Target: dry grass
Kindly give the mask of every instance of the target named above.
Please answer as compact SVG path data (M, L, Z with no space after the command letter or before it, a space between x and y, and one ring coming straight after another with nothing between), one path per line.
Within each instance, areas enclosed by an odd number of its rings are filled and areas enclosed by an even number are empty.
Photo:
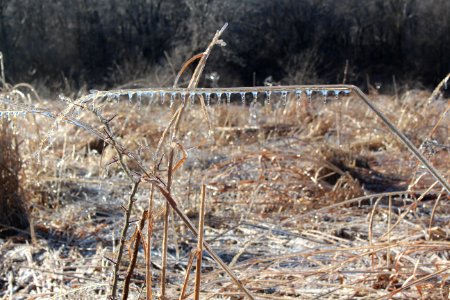
M15 229L19 230L27 230L28 224L27 202L25 198L25 194L21 186L21 162L17 138L10 127L10 122L6 120L0 120L0 180L0 237L10 234L15 233Z
M24 186L34 188L34 218L38 240L34 247L11 240L0 240L0 296L78 299L107 296L114 264L119 282L128 282L124 288L119 284L117 290L118 295L127 290L130 298L146 297L145 281L150 282L153 295L161 294L160 283L163 278L166 299L198 296L202 299L239 299L245 297L242 288L232 282L215 262L222 261L255 298L272 299L400 298L447 299L449 295L449 195L386 128L382 122L354 95L331 98L325 105L322 95L313 96L310 103L304 93L299 106L295 94L290 93L284 101L281 95L272 95L271 104L264 106L265 98L255 105L217 105L187 105L178 125L173 120L180 108L158 103L140 103L135 95L132 104L103 101L69 103L69 109L60 103L43 101L36 105L51 111L58 123L48 122L48 115L38 113L14 121L24 167ZM441 101L427 102L429 94L407 93L398 102L387 96L375 95L371 99L406 136L425 153L434 166L449 181L450 172L448 103ZM135 233L125 232L125 241L120 243L124 201L127 197L130 228L137 221ZM205 241L201 267L192 268L198 238ZM204 234L192 233L194 220L202 215L203 204L207 209L198 222L204 225ZM178 130L161 144L160 138L171 122ZM116 264L114 256L121 244L124 257ZM129 185L137 182L135 195L129 196ZM160 144L164 155L153 158ZM167 204L171 205L177 216L170 216ZM193 273L201 284L199 288L191 279ZM82 103L79 116L71 113ZM64 124L65 120L76 120L78 125ZM37 163L35 153L41 151L41 161ZM205 123L205 113L209 116L210 125ZM8 138L5 148L14 145ZM52 133L44 140L41 133ZM142 220L150 220L145 229ZM153 277L145 278L150 269ZM215 134L209 135L211 125Z

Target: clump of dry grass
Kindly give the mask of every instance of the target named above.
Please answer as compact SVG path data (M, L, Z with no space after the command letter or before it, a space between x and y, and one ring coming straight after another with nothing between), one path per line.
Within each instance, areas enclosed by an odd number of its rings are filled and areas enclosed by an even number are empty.
M21 175L21 161L16 137L12 132L9 122L5 120L0 120L0 179L0 237L9 234L14 233L15 229L24 230L29 226L27 210L27 202L24 197L24 193L21 186L20 173Z

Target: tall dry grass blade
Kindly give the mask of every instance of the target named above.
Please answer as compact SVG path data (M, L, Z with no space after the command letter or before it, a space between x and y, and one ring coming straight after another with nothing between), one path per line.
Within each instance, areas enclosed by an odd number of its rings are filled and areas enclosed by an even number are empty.
M196 251L195 250L190 253L189 260L187 265L185 277L181 292L179 299L180 300L182 300L186 298L186 292L189 280L190 274L193 264L194 259L196 255Z
M206 191L206 187L203 183L201 190L200 208L199 215L198 237L197 252L196 257L197 255L196 268L195 282L194 295L194 299L199 300L200 294L201 275L202 257L203 247L204 227L205 205Z
M141 218L138 225L136 229L132 255L127 271L124 282L123 287L122 300L124 300L128 299L129 287L135 266L136 265L139 246L141 239L141 232L144 226L146 218L147 218L147 211L143 211L142 214Z
M391 231L392 213L392 195L389 195L388 198L388 225L387 230L388 228L387 241L389 245L391 242ZM391 265L391 250L389 247L387 250L386 262L387 260L387 268L390 269Z
M431 95L428 99L428 102L430 102L438 98L441 93L444 86L447 86L448 82L450 79L450 73L448 73L446 77L438 84Z
M115 261L113 272L113 276L111 286L111 290L110 295L112 299L116 299L117 297L118 273L119 273L120 265L122 259L123 251L125 245L126 235L129 227L129 223L132 209L135 196L139 186L139 182L134 183L130 194L128 200L127 207L125 212L125 216L124 223L120 237L118 252Z
M152 178L144 178L143 180L154 184L165 198L175 212L181 219L187 227L193 234L198 236L198 232L197 230L190 220L185 214L178 206L177 203L168 190L162 185L160 181ZM241 291L250 299L255 299L251 292L247 289L233 272L222 260L215 252L205 240L203 243L203 247L207 250L210 255L219 265L231 278Z
M200 53L200 54L195 55L189 59L185 62L180 70L177 75L174 81L173 87L176 88L178 85L179 78L181 77L184 72L189 66L191 64L195 61L203 57L204 55L204 53Z
M162 260L161 281L161 285L160 298L166 299L165 293L166 291L166 281L167 263L168 241L168 232L169 224L170 206L167 200L165 204L164 227L163 235L162 256ZM169 151L168 164L168 173L167 177L168 179L167 186L167 190L170 195L171 192L173 173L172 174L174 155L174 150L172 146Z
M393 123L389 121L385 115L378 109L358 87L352 85L352 90L356 92L356 93L364 102L383 122L388 128L416 157L428 170L431 174L446 190L450 195L450 184L446 180L431 164L420 152L408 138L404 134L399 131Z
M428 236L431 240L432 229L432 225L434 220L434 215L435 217L436 210L444 192L442 189L438 196L436 200L435 199L435 203L433 206L432 211L430 217L429 225L428 230Z
M5 75L4 68L4 63L3 54L4 53L0 52L0 78L2 85L2 89L5 89L6 85Z
M223 27L218 31L217 31L212 40L205 51L201 57L199 62L193 74L188 86L188 89L196 88L201 77L201 75L205 67L208 58L214 46L219 45L224 46L225 44L220 38L220 37L229 24L225 23ZM212 132L212 127L203 97L200 94L200 101L203 113L209 128L209 131ZM181 117L184 108L183 106L179 109L183 110L179 114L177 123L175 124L175 128L173 136L175 136L178 131Z
M146 256L146 300L152 300L152 284L151 251L151 239L153 232L153 212L154 194L155 188L152 184L150 193L148 206L147 223L147 236L146 249L147 247Z

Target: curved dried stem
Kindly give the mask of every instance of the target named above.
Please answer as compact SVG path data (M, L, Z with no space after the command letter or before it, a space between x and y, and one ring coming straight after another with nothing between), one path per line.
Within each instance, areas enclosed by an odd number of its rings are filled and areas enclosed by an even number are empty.
M191 64L195 61L202 58L204 55L204 53L200 53L196 55L195 55L186 61L183 65L181 69L178 73L174 81L173 87L175 88L179 85L178 84L179 79L184 72L189 66Z

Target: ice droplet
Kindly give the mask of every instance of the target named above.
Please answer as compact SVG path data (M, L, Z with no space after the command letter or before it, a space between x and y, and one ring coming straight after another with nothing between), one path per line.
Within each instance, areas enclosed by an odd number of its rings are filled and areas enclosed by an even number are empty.
M297 105L300 105L301 103L301 95L302 91L300 90L296 90L296 99Z
M285 106L286 106L287 102L287 91L282 91L281 93L282 105Z
M226 92L227 104L228 105L230 105L231 101L231 92Z
M242 105L246 106L245 105L246 103L245 102L245 92L240 92Z
M270 104L271 92L272 91L266 91L266 95L265 104L266 105Z

